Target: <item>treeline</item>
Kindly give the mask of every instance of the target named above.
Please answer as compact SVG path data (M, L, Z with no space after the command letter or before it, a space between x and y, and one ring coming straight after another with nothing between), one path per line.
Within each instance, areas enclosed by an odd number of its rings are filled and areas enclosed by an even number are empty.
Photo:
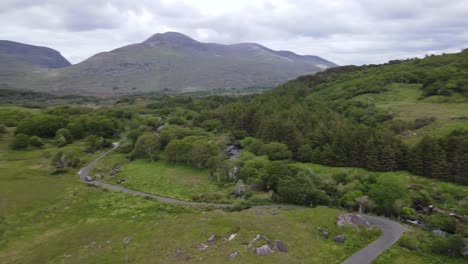
M408 169L415 174L427 176L433 178L451 181L467 185L468 183L468 130L455 130L446 137L441 138L425 137L412 149L408 156Z
M268 143L276 142L286 145L294 160L305 162L313 162L333 166L348 166L365 168L374 171L410 170L416 174L464 184L468 184L468 172L466 168L468 151L466 147L468 136L467 131L456 131L444 138L438 139L427 137L414 147L407 147L397 135L404 126L421 127L434 121L430 118L418 120L410 124L394 122L390 118L376 119L379 113L374 111L364 111L360 113L361 118L349 117L346 111L342 114L329 108L323 108L323 104L313 104L297 94L304 93L304 87L292 83L289 90L281 90L263 94L250 100L232 103L218 109L206 118L217 118L223 120L223 125L237 140L250 136Z
M110 145L109 140L104 140L118 136L122 128L122 123L119 119L131 119L132 113L124 110L112 109L106 109L94 110L91 108L62 106L50 108L43 110L39 113L34 114L20 111L10 111L17 119L12 120L6 124L10 126L16 126L14 139L10 146L13 149L25 149L31 147L42 147L45 140L50 141L52 140L56 146L62 147L76 140L80 140L84 139L87 146L86 148L91 152ZM96 142L101 142L100 146L96 146Z
M328 69L326 71L312 75L303 76L293 81L304 85L310 88L310 92L320 92L319 96L326 100L349 99L361 94L385 92L387 86L394 83L419 84L425 97L436 95L442 95L449 96L455 94L460 94L468 98L468 75L465 73L468 66L468 52L465 48L462 52L454 54L446 54L438 56L432 55L422 59L416 58L403 61L394 61L390 63L379 65L351 66L347 66Z

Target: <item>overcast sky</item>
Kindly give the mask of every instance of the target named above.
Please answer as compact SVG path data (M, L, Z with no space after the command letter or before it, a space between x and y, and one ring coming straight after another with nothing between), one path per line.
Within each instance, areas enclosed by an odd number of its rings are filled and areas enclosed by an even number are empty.
M468 0L462 0L240 0L230 1L208 0L115 0L111 1L97 0L0 0L0 39L50 47L58 50L73 63L79 62L98 52L111 50L129 44L143 41L156 33L175 31L183 33L199 41L229 44L241 42L256 42L271 48L290 50L300 54L317 55L341 65L379 63L393 59L420 56L430 53L456 52L468 46Z

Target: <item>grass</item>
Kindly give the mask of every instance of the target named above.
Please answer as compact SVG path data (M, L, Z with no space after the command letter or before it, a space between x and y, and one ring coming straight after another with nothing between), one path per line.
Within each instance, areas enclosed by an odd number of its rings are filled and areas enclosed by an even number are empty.
M217 185L210 177L207 169L197 169L187 166L170 164L163 161L159 161L151 162L147 160L136 160L121 167L121 171L117 175L116 179L111 180L111 182L116 182L118 178L126 180L122 185L128 188L159 195L185 200L191 200L202 195L214 195L221 199L225 197L227 199L229 190L222 186Z
M343 212L337 209L318 208L287 210L253 209L240 212L208 211L203 212L193 208L178 207L139 197L91 187L79 182L75 170L53 175L49 174L49 153L58 149L49 145L44 149L34 149L23 151L12 151L7 148L11 134L0 140L0 195L2 203L0 219L0 258L2 263L125 263L127 259L132 263L181 263L189 255L192 263L219 263L229 260L229 254L237 250L240 254L232 263L325 263L338 263L376 238L379 232L348 227L339 229L335 224L336 216ZM174 166L159 162L149 164L143 160L141 164L130 162L128 172L137 171L141 165L147 172L155 169L163 171L180 185L203 183L199 190L209 190L210 183L207 172L203 170L194 170L181 166ZM289 249L289 253L278 253L264 257L255 256L245 245L258 234L263 234L273 240L280 239ZM321 237L316 229L319 226L328 230L331 235L344 234L348 237L346 243L339 244ZM208 239L212 234L218 238L216 244L203 251L198 250L198 245ZM223 239L237 229L238 235L232 242ZM179 249L188 250L181 257L174 257ZM189 197L181 188L175 188L182 196ZM134 239L126 246L122 241L129 237ZM66 148L82 148L79 144L73 144ZM96 155L83 156L88 161ZM194 174L196 179L186 179Z
M461 264L466 263L466 260L462 258L452 258L447 256L431 254L424 253L406 249L399 246L395 244L376 259L373 263L376 264L432 264Z
M420 263L439 264L457 264L466 263L466 259L458 257L453 257L431 253L431 246L434 239L432 234L419 229L413 229L415 230L408 231L404 233L402 239L391 247L377 258L374 262L376 264L416 264ZM406 238L411 239L411 250L402 246L400 242Z
M394 119L398 119L406 121L413 121L418 118L431 117L435 117L437 121L416 131L420 135L444 136L456 129L468 129L468 120L452 119L453 117L468 117L468 99L458 96L448 97L444 97L444 102L439 96L433 96L420 100L422 94L421 85L415 84L393 84L388 86L388 91L380 94L366 94L357 96L352 100L357 100L366 102L370 99L376 106L383 109L394 113ZM409 144L416 144L421 138L421 136L405 138L405 142Z

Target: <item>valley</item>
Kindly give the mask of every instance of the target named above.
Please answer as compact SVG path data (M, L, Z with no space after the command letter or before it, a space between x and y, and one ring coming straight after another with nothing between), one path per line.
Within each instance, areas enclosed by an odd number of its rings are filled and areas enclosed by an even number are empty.
M468 219L468 144L467 49L451 54L395 61L380 65L335 67L289 80L303 74L314 72L312 64L318 58L271 50L257 44L222 45L199 42L177 33L157 34L142 43L97 55L81 64L52 69L41 67L36 73L46 72L55 78L68 72L59 88L43 83L47 89L40 88L29 91L7 88L0 91L0 257L4 263L217 263L228 261L235 263L353 263L361 261L377 263L465 263L467 254ZM223 60L209 67L232 66L224 59L247 51L258 60L274 61L287 76L279 75L261 88L238 76L232 77L248 84L242 90L214 89L219 85L199 84L207 90L186 89L192 75L170 70L182 83L162 92L144 85L158 83L151 70L164 71L158 66L148 71L152 79L144 79L140 73L149 69L125 62L183 56L171 54L174 50L202 57L223 54ZM311 68L292 77L282 64L292 61ZM110 88L108 81L134 81L143 83L135 89ZM124 63L124 73L118 69L106 70L101 61ZM363 222L339 224L348 213ZM77 82L76 69L86 71L84 83ZM262 79L267 77L246 66L247 71ZM128 54L142 51L136 60ZM181 64L193 70L184 57ZM220 81L210 75L207 80ZM100 76L103 71L109 79ZM266 87L284 83L274 88Z

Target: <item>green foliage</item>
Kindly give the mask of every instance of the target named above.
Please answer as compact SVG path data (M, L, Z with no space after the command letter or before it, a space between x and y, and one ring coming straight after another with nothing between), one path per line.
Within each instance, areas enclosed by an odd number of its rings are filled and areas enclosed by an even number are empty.
M181 139L190 136L202 136L207 134L203 131L203 130L195 128L193 129L182 127L170 125L165 127L159 132L160 136L161 144L164 148L170 142L175 139Z
M93 153L102 149L104 143L104 139L103 138L96 135L91 135L87 137L86 137L84 141L85 147L85 151L89 153Z
M2 135L6 133L7 131L5 125L1 124L0 125L0 135Z
M69 150L64 152L62 151L57 152L52 158L51 161L51 165L53 169L50 173L59 173L63 172L68 168L78 168L81 164L80 153L76 151L72 150Z
M31 138L30 136L30 142L29 142L31 146L38 148L40 148L44 146L44 143L41 138L36 136L32 136Z
M30 144L30 139L28 135L24 134L16 134L14 138L9 147L14 150L19 150L28 148Z
M292 157L292 153L285 144L280 143L276 142L272 142L262 146L260 150L261 155L266 155L268 156L270 160L282 160L289 159Z
M455 130L446 137L439 139L425 136L410 152L408 162L409 169L416 174L428 176L434 178L445 179L465 184L468 183L467 165L468 155L468 130Z
M166 146L166 150L167 160L171 162L178 163L183 163L188 164L194 166L198 168L206 168L208 165L208 161L213 157L218 155L218 147L214 142L203 137L197 136L189 136L182 139L177 139L173 140Z
M311 179L306 173L302 172L295 175L286 177L282 177L279 181L277 189L277 194L280 200L281 201L287 203L293 203L310 206L323 205L328 205L329 201L329 197L322 191L316 188L313 181Z
M404 205L408 203L408 197L409 193L403 185L397 179L389 177L380 177L377 181L377 183L372 186L369 192L370 197L377 205L376 210L381 213L388 215L400 214L399 208L400 210ZM394 206L400 201L402 202L401 206Z
M459 235L451 235L447 237L434 236L431 244L431 248L432 252L449 255L452 256L459 256L461 253L461 251L464 246L463 238Z
M135 144L133 151L133 155L134 157L143 158L149 158L153 162L156 158L156 152L160 147L160 142L158 137L152 133L144 133L143 135L139 136Z
M57 130L56 135L55 137L57 146L60 147L64 146L72 142L73 138L72 135L69 130L65 128L60 128L62 129Z
M29 111L25 111L24 109L20 110L15 108L1 108L0 111L0 119L4 126L10 127L14 127L16 126L22 121L27 118L31 117L32 115Z
M451 216L439 213L435 213L424 217L424 221L428 227L435 229L440 229L446 232L452 233L452 234L456 232L456 220L452 217Z
M24 134L28 135L33 136L33 135L46 138L50 138L56 136L56 131L66 126L66 122L65 118L60 117L52 115L40 114L41 115L36 115L20 122L15 132L17 134Z
M128 153L132 152L134 145L132 141L127 139L123 140L122 140L120 145L118 149L119 152L122 153Z
M403 234L399 241L398 242L399 246L406 248L410 250L418 250L419 248L418 244L418 239L414 236Z

